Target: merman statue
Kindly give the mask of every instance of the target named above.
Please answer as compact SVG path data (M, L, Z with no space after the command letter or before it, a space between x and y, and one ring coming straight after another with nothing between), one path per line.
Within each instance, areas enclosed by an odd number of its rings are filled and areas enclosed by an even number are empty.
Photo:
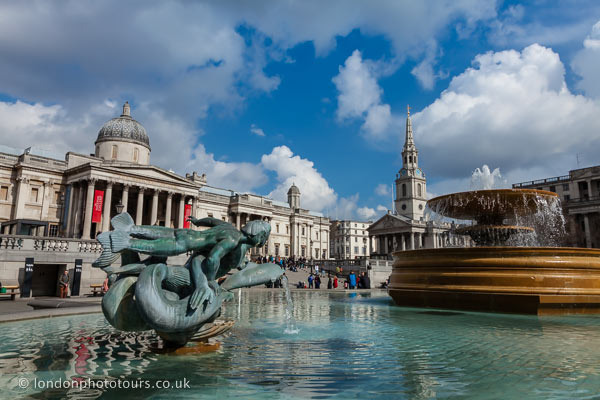
M109 276L110 287L102 302L104 314L112 325L121 330L134 330L155 329L161 337L171 344L182 345L205 323L210 322L218 316L222 301L232 297L231 289L259 285L276 279L284 273L277 264L256 264L246 260L246 251L252 247L265 245L270 232L270 225L263 221L251 221L239 231L232 224L213 218L188 218L196 226L210 227L206 230L176 229L157 226L136 226L129 214L123 213L114 217L111 222L115 230L100 234L97 239L101 243L103 250L99 258L93 263L94 267L102 268ZM191 256L183 266L166 266L167 257L190 252ZM120 267L111 266L119 257L123 258ZM146 254L150 256L142 261L139 254ZM235 268L239 271L228 275Z

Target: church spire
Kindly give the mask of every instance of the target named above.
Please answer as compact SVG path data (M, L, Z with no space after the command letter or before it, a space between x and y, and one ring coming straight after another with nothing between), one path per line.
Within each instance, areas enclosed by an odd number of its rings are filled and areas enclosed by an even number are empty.
M411 118L410 117L410 107L411 106L407 105L407 115L406 124L405 141L404 146L402 151L403 161L403 168L413 169L418 167L417 159L418 153L414 141Z

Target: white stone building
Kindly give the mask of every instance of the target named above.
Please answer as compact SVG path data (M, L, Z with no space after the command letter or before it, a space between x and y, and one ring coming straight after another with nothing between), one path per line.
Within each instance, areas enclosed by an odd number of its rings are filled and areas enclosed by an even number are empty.
M330 253L332 258L343 260L361 258L367 258L370 256L369 235L367 229L372 222L367 222L347 220L335 220L331 221L330 232Z
M77 248L99 250L93 240L98 233L110 229L110 219L120 212L126 211L131 214L137 224L157 225L178 228L189 227L185 220L188 214L200 218L210 216L231 222L239 228L251 220L261 219L270 222L272 229L270 239L264 248L254 250L253 254L289 256L324 259L329 258L329 220L320 213L300 208L300 190L294 185L289 190L287 203L256 195L240 193L207 185L207 177L195 172L182 176L150 164L150 140L143 126L131 117L129 104L125 103L121 116L112 119L102 126L95 142L95 153L90 155L68 152L64 159L47 153L29 149L23 152L0 145L0 249L7 248L8 243L18 243L25 235L40 238L70 238L78 240ZM24 259L32 254L15 255L9 267L0 252L0 281L4 284L14 284L19 281ZM83 261L83 284L104 280L104 273L94 275L88 263L97 255L92 254ZM65 254L64 259L53 257L48 264L59 263L59 273L73 265L74 260ZM66 240L58 240L61 248L71 248Z

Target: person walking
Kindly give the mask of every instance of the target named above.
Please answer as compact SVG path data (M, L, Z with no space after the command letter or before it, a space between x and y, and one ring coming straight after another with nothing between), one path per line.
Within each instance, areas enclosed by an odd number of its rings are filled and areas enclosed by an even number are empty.
M328 282L327 287L328 289L332 289L333 287L333 281L331 275L329 275L328 278Z
M337 275L335 276L334 277L333 284L333 288L336 289L338 288L338 279Z
M348 277L349 283L349 289L356 289L357 285L357 279L355 273L354 275L354 271L351 271Z
M319 275L316 275L314 279L315 287L316 289L320 289L321 280Z

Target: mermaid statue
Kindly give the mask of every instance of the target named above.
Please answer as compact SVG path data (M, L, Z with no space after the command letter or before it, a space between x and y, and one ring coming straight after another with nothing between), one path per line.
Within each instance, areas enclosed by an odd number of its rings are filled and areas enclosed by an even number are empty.
M92 265L106 272L109 280L109 289L102 301L102 310L109 323L119 330L136 331L154 329L167 345L172 347L183 346L204 325L214 321L220 314L222 302L233 298L233 289L264 284L280 277L284 271L275 263L256 264L245 259L249 248L264 246L270 233L270 225L264 221L250 221L239 231L232 224L213 218L196 219L190 216L188 220L196 226L210 228L205 230L175 229L159 226L135 225L129 213L121 213L111 220L114 230L102 233L96 238L102 244L102 254ZM168 257L186 253L190 255L184 265L167 265ZM121 257L120 265L112 265ZM148 255L143 261L139 255Z

